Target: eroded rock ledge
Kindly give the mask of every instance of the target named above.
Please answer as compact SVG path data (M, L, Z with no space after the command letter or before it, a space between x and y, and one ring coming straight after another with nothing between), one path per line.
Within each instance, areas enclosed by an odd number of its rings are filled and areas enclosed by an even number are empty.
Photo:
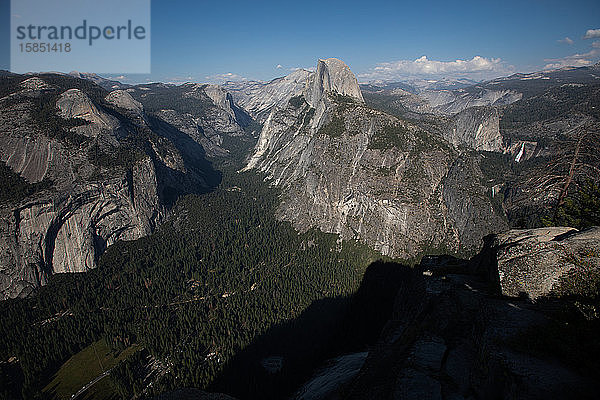
M487 244L481 253L469 261L445 257L426 258L403 284L396 297L393 315L382 332L378 344L371 349L363 366L351 383L339 389L332 398L355 399L373 398L435 400L464 399L560 399L565 398L594 399L600 389L596 357L598 314L588 312L598 294L598 256L600 228L596 227L581 232L573 229L553 227L529 230L514 230L486 238ZM580 337L576 343L566 337Z

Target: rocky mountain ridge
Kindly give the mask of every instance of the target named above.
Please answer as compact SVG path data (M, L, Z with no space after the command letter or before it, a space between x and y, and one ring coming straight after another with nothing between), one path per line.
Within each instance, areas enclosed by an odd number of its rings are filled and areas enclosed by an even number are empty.
M88 73L76 71L71 71L68 75L81 79L89 80L95 83L103 88L107 90L125 89L130 86L119 81L102 77L94 73Z
M548 219L549 209L555 206L566 187L570 186L569 160L578 159L573 178L578 183L595 175L592 171L600 156L593 141L598 139L598 106L597 102L599 67L595 66L571 68L525 74L516 74L506 77L456 88L414 89L402 83L382 85L363 85L362 90L368 105L414 122L443 136L458 152L481 151L503 154L503 160L496 165L496 175L503 175L494 191L498 194L510 223L513 227L529 227L540 226L542 217ZM576 151L578 141L583 151Z
M206 190L214 183L210 166L202 160L202 154L196 155L196 160L186 159L170 140L158 136L150 130L142 105L124 91L116 90L109 93L98 87L76 78L48 74L31 77L14 75L5 84L0 103L0 159L11 172L5 185L24 179L27 185L43 185L29 195L9 199L1 205L0 241L2 249L0 256L0 295L2 299L27 295L39 285L43 285L51 274L65 272L85 272L95 267L100 254L111 244L119 240L134 240L151 233L166 215L175 193L198 192Z
M356 78L340 60L320 60L316 72L309 77L303 95L291 99L285 107L274 109L266 120L257 145L245 169L256 169L264 173L270 183L283 188L283 197L278 212L280 218L291 221L300 231L315 227L326 232L339 233L342 238L360 240L385 254L408 259L418 257L425 250L445 250L453 252L477 252L482 236L507 226L500 215L496 214L491 202L491 189L481 184L480 159L469 155L459 156L443 138L416 125L365 106Z
M178 193L208 179L201 169L209 170L202 157L229 157L237 143L252 144L258 131L253 118L265 124L245 168L262 171L271 183L284 189L278 217L292 221L300 231L315 227L340 234L342 238L361 240L385 254L411 259L429 251L477 252L483 235L513 226L535 225L532 215L557 201L565 181L558 181L547 191L542 163L572 157L579 136L588 150L597 135L594 97L596 66L513 76L475 85L465 82L452 86L412 88L405 85L359 86L350 69L339 59L319 60L314 72L299 70L270 82L230 82L223 86L189 83L181 85L151 84L111 88L99 95L98 89L62 88L55 77L5 75L2 79L18 79L20 87L2 91L3 101L13 109L5 124L7 131L18 131L32 120L14 116L25 113L29 102L38 108L31 115L68 125L52 133L34 136L7 134L2 137L6 163L11 169L34 185L48 181L65 193L78 193L73 184L98 170L84 160L91 157L97 163L126 159L121 143L131 141L135 130L154 132L141 153L149 155L156 173L147 173L151 181L156 180L161 207L171 204ZM594 151L579 155L585 165L593 165L598 156ZM134 151L126 162L132 172L133 163L144 159ZM577 168L574 179L585 175L590 168ZM57 104L57 113L49 113L43 104ZM564 168L556 164L551 170L567 176ZM93 81L100 77L74 74ZM63 80L75 79L65 74Z
M284 105L288 102L290 98L301 94L305 87L306 81L311 73L303 69L299 69L281 78L277 78L269 82L246 81L236 82L227 82L222 86L231 93L235 101L249 113L254 118L261 123L265 121L272 108Z
M227 156L232 149L227 141L232 138L244 140L253 140L252 131L253 118L235 102L231 94L219 85L212 85L192 83L187 83L180 85L171 85L159 84L139 85L126 89L136 100L143 104L148 114L154 118L153 129L163 132L167 136L181 132L201 146L209 157L220 157Z

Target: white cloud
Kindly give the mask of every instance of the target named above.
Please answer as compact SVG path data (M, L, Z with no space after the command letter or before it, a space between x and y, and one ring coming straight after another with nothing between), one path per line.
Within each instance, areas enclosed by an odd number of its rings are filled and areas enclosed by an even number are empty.
M246 78L240 75L233 73L229 72L227 73L218 74L207 76L205 78L206 80L211 83L223 83L229 81L242 81L247 80Z
M591 65L598 61L600 57L600 41L597 40L592 42L590 51L583 53L579 53L560 58L550 59L543 60L547 63L544 67L545 70L556 69L566 67L582 67ZM600 29L588 29L583 39L587 39L600 38ZM569 38L568 37L558 41L562 42Z
M289 71L294 72L300 70L304 70L308 71L313 72L315 71L315 67L313 66L309 67L295 67L289 68Z
M564 38L557 41L563 43L570 45L573 45L574 43L574 42L571 38L567 37Z
M279 63L276 67L276 69L281 69L284 67L280 64Z
M582 38L587 39L600 38L600 29L590 29L588 31L587 29L585 36Z
M389 81L393 80L404 79L411 77L468 77L474 79L487 79L504 75L513 71L513 67L507 66L498 58L487 58L479 56L475 56L470 60L438 61L428 59L425 55L415 60L403 60L381 63L376 66L365 73L359 74L359 78L363 81L376 80L385 80Z
M190 82L198 81L193 76L185 75L179 75L177 76L169 76L162 80L160 80L164 83L178 85Z
M566 67L577 67L588 66L594 63L594 62L600 55L600 50L597 48L595 48L590 51L586 53L578 54L556 59L549 59L543 60L549 63L543 68L547 70L550 69L556 69ZM596 47L595 42L592 46Z

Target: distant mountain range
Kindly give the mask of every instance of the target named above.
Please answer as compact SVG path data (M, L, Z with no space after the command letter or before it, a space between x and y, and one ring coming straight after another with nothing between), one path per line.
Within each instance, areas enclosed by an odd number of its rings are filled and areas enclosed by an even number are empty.
M485 82L428 80L360 85L349 67L340 59L319 59L314 71L300 70L268 82L244 81L217 85L197 83L128 85L87 73L0 74L0 299L28 298L3 302L0 348L0 397L43 396L67 397L90 389L143 398L191 385L248 398L289 398L326 398L364 399L375 398L595 398L598 392L598 314L600 230L598 210L600 150L600 65L514 75ZM189 389L165 394L161 398L230 398ZM94 372L99 355L113 363L109 370ZM89 373L71 383L75 368ZM309 380L311 372L328 358L333 358Z
M584 143L592 147L577 164L592 165L598 149L594 145L600 108L600 65L515 75L480 83L463 80L418 81L360 85L345 63L332 59L319 61L315 72L300 70L269 82L230 82L221 86L191 83L127 85L87 73L19 75L3 72L0 114L4 122L0 158L18 178L30 183L53 182L44 190L10 200L1 239L12 249L1 260L4 273L3 297L28 294L30 285L44 284L48 273L92 269L99 254L117 238L133 238L150 233L177 194L188 192L193 181L209 189L211 171L205 158L240 157L238 149L255 146L242 165L262 172L271 184L282 188L283 194L277 217L290 221L300 230L315 228L364 242L384 254L411 260L431 250L471 255L480 248L482 236L513 226L535 225L564 191L564 178L543 185L553 160L573 157L571 144L585 131ZM135 200L126 213L154 215L134 233L105 227L75 215L93 205L63 199L101 187L107 173L130 177L140 161L156 175L152 198L144 201L144 211ZM34 227L15 242L15 229L24 229L33 203L49 224ZM89 238L71 243L66 230L75 228L90 232ZM63 251L86 248L85 257L66 261ZM140 155L130 162L110 158L128 153ZM553 172L566 177L564 167L556 165ZM583 166L571 180L590 172ZM29 266L38 264L35 274Z
M118 81L104 78L96 74L92 73L86 73L75 71L71 71L69 75L77 78L89 80L97 84L101 87L109 91L114 90L121 89L125 89L131 85L124 84Z

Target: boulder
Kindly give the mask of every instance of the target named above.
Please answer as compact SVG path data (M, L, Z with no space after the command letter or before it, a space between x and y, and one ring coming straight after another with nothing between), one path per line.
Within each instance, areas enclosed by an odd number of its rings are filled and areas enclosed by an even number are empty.
M142 104L133 98L127 91L123 90L114 90L107 95L105 99L108 103L112 104L115 106L128 111L135 115L142 116L143 114L143 108Z
M550 294L566 294L585 295L594 289L595 283L600 275L600 227L594 227L581 232L564 226L524 230L513 230L497 235L493 244L496 250L497 265L501 294L508 296L526 295L533 300Z

